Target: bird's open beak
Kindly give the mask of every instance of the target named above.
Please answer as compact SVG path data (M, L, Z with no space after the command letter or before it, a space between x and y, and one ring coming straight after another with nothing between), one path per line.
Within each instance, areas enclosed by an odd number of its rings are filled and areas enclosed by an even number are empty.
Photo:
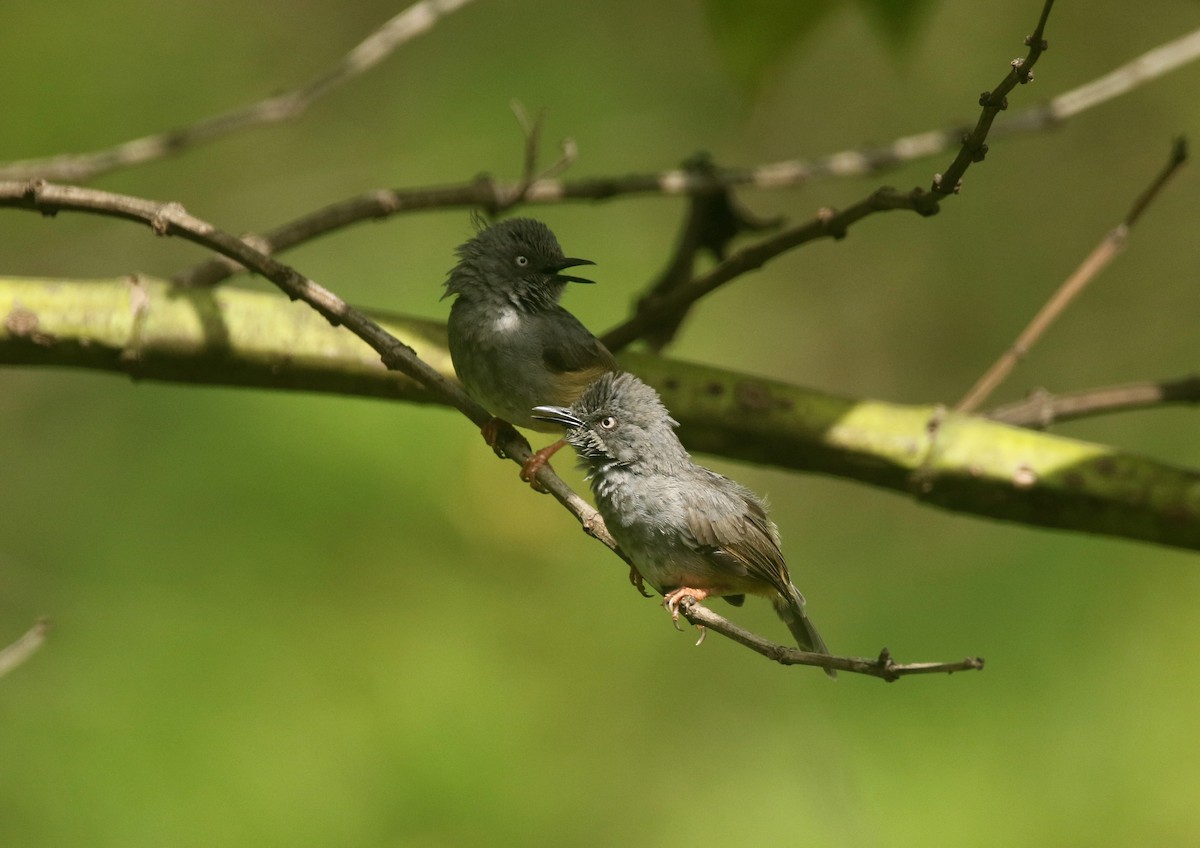
M535 419L556 423L564 427L572 429L582 427L584 422L575 415L569 408L550 406L538 406L533 409L533 415Z
M572 282L579 283L592 284L596 281L559 273L562 269L583 265L592 265L597 264L590 260L575 258L563 258L557 265L547 268L553 279L563 282Z

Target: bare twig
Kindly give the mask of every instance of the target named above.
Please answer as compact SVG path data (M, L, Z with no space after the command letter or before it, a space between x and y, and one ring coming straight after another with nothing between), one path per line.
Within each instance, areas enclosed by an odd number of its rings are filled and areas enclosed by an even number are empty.
M562 172L574 162L577 152L574 141L568 137L561 142L561 156L541 173L537 169L542 131L545 117L545 110L540 110L536 118L531 120L522 103L513 99L511 107L524 136L522 172L519 182L512 186L502 186L492 183L497 195L493 203L486 205L488 213L493 216L524 201L532 185L542 179L548 179Z
M1111 263L1124 247L1131 229L1145 210L1187 158L1186 140L1179 138L1173 145L1168 162L1145 191L1137 199L1123 221L1108 233L1068 279L1064 281L1021 333L1012 345L979 379L956 406L956 412L972 413L1004 380L1050 326L1099 273Z
M959 192L963 175L972 163L983 161L988 149L985 142L992 124L998 114L1008 108L1007 94L1018 85L1023 85L1033 81L1032 69L1042 54L1049 46L1044 37L1044 29L1055 0L1045 0L1039 20L1032 34L1026 37L1025 43L1029 48L1026 58L1013 60L1010 64L1010 71L996 88L980 95L979 101L982 111L974 129L963 137L959 153L948 169L943 173L935 176L931 189L932 194L942 197Z
M729 245L737 236L745 232L758 232L779 227L784 218L759 219L738 202L731 190L725 189L690 195L685 219L672 254L666 266L638 301L639 305L666 297L676 289L687 285L693 278L696 259L701 251L706 251L718 262L726 259ZM642 336L652 350L660 351L673 340L687 315L689 303L680 312L662 317ZM684 162L683 166L688 172L716 173L717 169L708 153L698 153Z
M831 155L814 165L801 162L775 163L752 169L716 168L706 171L684 168L657 173L563 181L551 178L575 160L576 150L573 140L564 139L562 156L531 183L508 182L484 176L467 183L406 189L380 189L361 194L305 214L263 234L248 234L242 238L263 254L277 254L355 223L386 218L396 214L447 208L480 208L492 216L517 204L546 205L578 200L600 201L633 194L645 194L697 196L722 192L741 186L769 189L795 186L821 175L850 175L880 170L906 160L945 150L946 144L933 145L924 137L936 135L961 141L963 130L953 129L901 140L880 152L849 151ZM245 269L227 256L219 255L173 275L173 282L199 288L214 285ZM863 206L862 202L843 214L844 218ZM681 301L670 309L685 309L687 304ZM863 203L877 202L874 195ZM812 238L827 234L818 232Z
M1041 15L1033 34L1024 39L1030 50L1025 58L1012 61L1009 73L995 89L980 96L981 114L974 129L963 135L959 154L944 173L935 175L930 190L915 189L903 193L891 188L882 188L858 203L842 211L822 210L815 219L743 250L704 275L660 298L647 298L639 303L634 315L604 335L601 340L615 352L652 331L662 322L684 313L691 304L742 274L760 267L769 260L806 242L825 237L842 238L851 224L876 212L906 208L928 217L939 212L941 198L958 193L963 174L971 164L983 160L987 151L986 139L995 116L1007 106L1007 93L1017 85L1032 81L1032 67L1048 46L1042 35L1054 0L1045 0Z
M119 168L137 165L177 153L239 129L295 117L304 107L342 81L373 66L397 46L431 27L438 19L472 0L425 1L411 7L367 39L333 71L290 94L307 93L299 109L286 93L201 122L189 128L133 140L103 151L20 161L0 165L0 180L40 178L79 182ZM813 160L792 159L745 169L723 169L714 187L729 188L740 186L768 189L790 188L824 178L858 176L882 172L905 162L936 155L961 142L964 128L955 126L905 136L881 147L844 150ZM296 220L261 238L261 252L275 253L339 227L412 209L462 205L496 209L516 195L517 184L489 181L470 184L467 198L459 190L419 189L408 191L379 190L320 210L312 221ZM1037 131L1053 126L1200 58L1200 30L1154 49L1102 77L1013 116L993 128L992 134ZM693 194L713 190L713 181L689 179L685 170L564 184L552 179L561 169L551 167L527 189L520 202L549 203L577 199L604 199L630 193ZM224 277L242 270L235 262L216 259L179 277L200 286L216 274ZM566 138L562 162L574 159L574 143ZM361 49L367 62L351 62ZM330 216L324 213L334 208L343 214Z
M905 209L924 215L936 214L938 200L931 194L919 189L904 193L884 187L858 203L839 211L824 209L811 220L738 251L703 275L673 288L669 294L659 297L648 296L640 301L633 315L601 336L601 340L614 352L620 351L666 320L687 310L690 305L725 284L750 271L755 270L774 258L807 242L823 238L843 239L850 225L876 212Z
M1200 377L1194 375L1178 379L1126 384L1057 395L1041 390L1036 390L1023 400L998 407L986 413L986 417L1004 423L1044 430L1057 423L1086 417L1143 409L1171 404L1200 404Z
M335 326L343 326L376 350L387 369L400 371L423 385L439 401L455 407L479 427L491 420L491 415L461 389L419 358L411 348L385 330L378 323L294 269L256 251L242 241L204 221L191 216L178 203L162 203L85 188L34 181L27 183L0 182L0 207L20 208L51 216L61 211L78 211L138 221L149 225L157 236L175 236L226 254L275 283L289 298L302 300ZM599 513L562 481L547 464L538 469L537 480L578 520L585 531L632 565L608 532ZM521 465L532 455L528 443L511 427L499 434L498 444L501 453Z
M775 662L785 665L805 665L872 676L891 682L908 675L942 673L970 670L983 670L984 660L978 657L966 658L962 661L945 663L922 663L900 664L893 661L886 647L875 660L853 657L834 656L806 651L770 642L740 627L689 597L685 596L679 606L681 612L692 624L713 630Z
M442 18L469 4L472 0L421 0L385 23L343 57L338 64L307 84L243 107L208 118L184 128L135 139L102 151L19 161L0 167L0 180L24 180L37 178L62 181L83 182L106 172L159 159L248 127L285 121L298 117L317 99L336 87L377 65L402 44L428 31Z
M1150 81L1200 58L1200 29L1182 37L1154 48L1131 61L1098 78L1053 98L1045 104L1028 109L1005 120L995 132L1020 132L1041 130L1060 123L1098 105L1125 94Z
M49 619L41 618L24 634L14 642L0 650L0 678L4 676L28 660L43 644L50 626Z
M522 183L528 184L533 181L536 174L537 154L540 138L545 116L545 110L539 110L536 119L531 120L526 109L521 101L515 99L510 102L510 107L525 138L525 158L522 173Z
M237 130L294 118L319 96L378 63L399 45L430 29L438 20L472 0L426 0L411 7L372 34L331 71L306 86L200 122L190 127L132 140L102 151L18 161L0 165L0 179L46 179L81 182L100 174L174 155ZM954 126L907 135L881 147L849 149L811 160L791 159L747 169L728 169L721 174L722 185L775 189L796 186L825 178L871 175L916 159L936 155L961 142L964 128ZM1153 49L1101 77L1008 118L993 129L992 134L1037 131L1056 125L1200 58L1200 30ZM630 191L675 194L702 191L708 187L691 185L680 170L661 174L598 182L593 189L598 197L610 197ZM529 202L544 202L582 198L567 186L557 185L548 176L531 187ZM511 196L512 185L496 184L499 196Z
M829 178L863 176L880 173L910 161L935 156L961 143L968 129L957 125L901 137L882 147L843 150L812 160L793 159L747 168L722 168L703 175L682 168L658 173L568 181L553 179L576 156L573 140L563 140L564 156L529 185L484 178L464 184L403 189L380 189L341 201L297 218L262 235L245 236L259 251L273 255L343 227L396 214L437 208L476 207L494 214L517 203L538 205L580 200L606 200L632 194L697 195L740 187L769 190L794 187ZM994 136L1047 129L1200 58L1200 30L1154 49L1102 77L995 123L989 133ZM226 257L218 256L175 275L175 281L185 285L211 286L244 269Z

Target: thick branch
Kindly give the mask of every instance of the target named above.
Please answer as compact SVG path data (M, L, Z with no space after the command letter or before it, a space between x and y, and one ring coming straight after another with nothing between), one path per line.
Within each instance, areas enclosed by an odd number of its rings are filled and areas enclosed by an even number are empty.
M1200 487L1197 473L1107 447L1019 429L972 416L944 415L934 444L928 428L935 409L842 398L732 372L643 354L625 353L621 363L657 387L682 427L681 435L692 450L775 466L853 479L953 511L1037 525L1200 549ZM236 290L182 291L154 279L77 282L0 278L0 363L98 368L148 379L317 391L430 402L438 398L411 379L386 371L370 346L334 329L307 310L267 294ZM379 315L376 323L414 348L424 360L448 377L452 373L442 324L425 320Z

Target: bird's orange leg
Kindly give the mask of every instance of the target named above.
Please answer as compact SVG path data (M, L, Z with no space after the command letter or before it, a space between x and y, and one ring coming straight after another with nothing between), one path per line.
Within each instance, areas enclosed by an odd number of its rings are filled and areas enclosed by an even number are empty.
M678 605L684 597L689 597L698 602L703 600L711 594L709 590L681 587L665 594L663 600L663 606L671 612L673 623L676 629L683 632L678 622L679 613ZM701 625L696 625L701 635L696 643L697 647L704 641L706 634L706 628Z
M551 456L563 447L566 443L565 439L560 439L552 444L535 452L521 467L520 478L531 485L536 491L546 492L536 478L536 474L543 465L547 465Z

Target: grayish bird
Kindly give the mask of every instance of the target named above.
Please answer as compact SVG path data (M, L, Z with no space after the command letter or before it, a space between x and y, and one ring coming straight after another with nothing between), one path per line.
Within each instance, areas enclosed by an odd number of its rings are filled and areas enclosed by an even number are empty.
M534 418L530 409L539 402L570 406L588 384L603 373L619 369L613 355L575 317L558 303L567 282L589 283L593 281L561 273L564 269L593 263L589 260L565 257L554 234L544 223L526 218L514 218L487 227L457 249L459 262L448 274L445 297L456 295L448 320L449 347L455 371L469 395L496 416L483 430L484 439L494 448L499 431L505 423L552 433L559 428ZM561 440L535 454L522 470L521 478L533 482L533 474L563 444Z
M685 595L700 600L710 596L722 596L739 606L746 594L768 596L801 649L828 654L828 648L806 614L804 598L793 584L781 550L777 528L767 515L763 501L741 484L694 463L675 433L676 423L653 389L630 373L607 374L594 381L570 407L540 406L533 411L537 417L564 426L566 441L573 445L588 475L598 508L610 532L645 580L664 595L664 604L678 622L678 604Z

